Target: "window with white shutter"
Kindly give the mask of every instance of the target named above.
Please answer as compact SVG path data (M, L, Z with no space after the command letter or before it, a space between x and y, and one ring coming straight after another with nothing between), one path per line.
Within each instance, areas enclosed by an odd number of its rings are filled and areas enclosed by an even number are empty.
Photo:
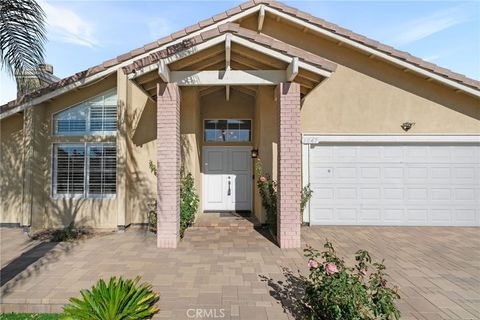
M96 198L103 198L114 197L116 193L116 148L115 143L88 143L66 144L55 144L54 148L53 171L54 175L53 182L53 195L57 197L73 197Z
M67 144L65 145L57 145L54 150L54 191L55 195L72 196L84 196L85 187L85 144Z
M57 135L69 136L82 135L115 134L117 126L117 99L116 90L110 90L81 103L59 112L53 116L54 134Z
M101 197L115 195L116 191L116 147L112 144L97 144L88 146L88 196L93 197Z

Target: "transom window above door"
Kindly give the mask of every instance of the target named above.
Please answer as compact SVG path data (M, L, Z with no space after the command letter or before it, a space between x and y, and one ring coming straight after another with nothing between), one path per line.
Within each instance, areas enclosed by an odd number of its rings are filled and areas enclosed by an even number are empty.
M251 120L241 119L209 119L204 121L204 140L207 142L251 142Z

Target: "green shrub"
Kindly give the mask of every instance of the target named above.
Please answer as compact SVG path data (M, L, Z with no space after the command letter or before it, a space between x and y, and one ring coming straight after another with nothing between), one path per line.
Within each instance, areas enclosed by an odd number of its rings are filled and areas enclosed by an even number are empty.
M190 173L181 176L180 191L180 237L183 238L185 230L193 223L198 207L199 203L199 198L196 192L194 185L194 180L192 175Z
M276 237L277 225L277 182L272 179L270 175L263 172L263 168L261 160L257 159L255 166L255 173L257 177L257 186L261 197L262 205L266 212L267 216L267 223L272 234ZM300 216L300 221L303 221L303 212L306 205L310 200L313 194L313 189L312 191L309 184L301 189Z
M309 278L305 280L305 296L303 300L303 306L306 313L307 319L330 320L356 319L360 320L375 319L400 319L400 313L395 304L395 300L400 298L396 288L390 288L387 283L384 263L372 262L369 252L362 250L357 251L356 258L357 263L354 268L347 267L344 260L338 257L331 243L327 241L324 247L326 251L320 252L309 246L304 250L305 256L309 258L308 263L310 270Z
M199 197L196 192L193 176L189 173L185 174L182 171L180 182L180 237L183 238L185 230L193 223L199 204ZM148 213L148 222L150 230L156 230L157 220L157 201L155 200L152 204L152 209ZM157 169L154 163L150 160L149 164L151 172L157 177Z
M263 168L261 160L257 159L255 166L255 172L257 177L257 185L261 198L262 205L266 212L267 217L266 222L270 230L275 237L277 233L277 185L276 181L272 179L270 175L263 172Z
M52 234L52 236L51 241L56 242L72 241L78 238L79 234L78 230L75 229L74 224L72 221L68 226L64 228L59 230L55 230Z
M57 320L62 319L62 315L58 314L46 314L24 313L6 313L4 314L0 314L0 320Z
M153 292L151 285L145 284L138 285L140 277L133 279L127 279L112 277L107 285L103 279L99 280L96 285L89 290L81 290L82 299L74 298L70 298L70 303L64 307L65 319L80 320L105 320L144 319L151 316L156 313L160 309L154 305L159 299L159 294Z
M301 197L300 208L300 212L301 220L299 221L303 221L303 216L304 210L306 206L310 200L313 194L313 190L310 188L310 184L308 184L302 188Z

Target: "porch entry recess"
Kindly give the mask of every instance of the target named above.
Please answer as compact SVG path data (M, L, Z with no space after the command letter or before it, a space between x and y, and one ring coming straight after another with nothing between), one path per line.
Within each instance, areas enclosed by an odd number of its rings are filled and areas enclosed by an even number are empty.
M252 163L250 155L251 151L251 147L225 147L203 147L203 187L204 211L252 211Z

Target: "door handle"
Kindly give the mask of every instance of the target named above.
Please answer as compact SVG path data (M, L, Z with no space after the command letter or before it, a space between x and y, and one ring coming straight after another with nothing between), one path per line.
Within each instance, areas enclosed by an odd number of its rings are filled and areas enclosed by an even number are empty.
M227 196L230 196L231 194L231 184L230 177L228 177L228 185Z

